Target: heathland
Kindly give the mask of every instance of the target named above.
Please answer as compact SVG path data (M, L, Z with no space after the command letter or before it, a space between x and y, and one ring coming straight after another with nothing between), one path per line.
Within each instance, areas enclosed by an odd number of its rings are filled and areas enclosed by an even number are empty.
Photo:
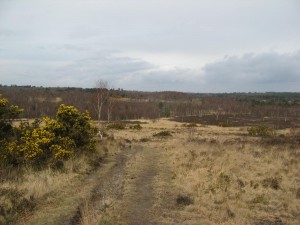
M121 90L64 88L10 87L1 86L0 91L1 95L0 116L1 121L0 172L0 224L144 224L248 224L261 225L300 224L300 219L300 93L257 93L201 94L170 92L138 92Z

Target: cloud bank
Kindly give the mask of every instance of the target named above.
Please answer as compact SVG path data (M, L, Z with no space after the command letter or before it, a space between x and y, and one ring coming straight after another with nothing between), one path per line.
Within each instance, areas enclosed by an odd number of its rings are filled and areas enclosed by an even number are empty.
M126 57L118 57L111 53L99 54L94 57L70 61L66 60L53 61L49 60L31 61L0 61L0 74L15 74L6 78L4 84L14 84L15 81L22 80L19 84L25 84L49 86L58 86L93 87L97 79L106 79L113 87L134 90L154 91L165 90L173 90L191 92L215 92L270 91L299 91L300 83L300 51L287 54L281 54L273 52L257 54L250 53L239 56L226 56L220 60L209 63L199 69L181 68L164 69L143 60Z
M207 84L214 85L217 91L296 91L300 91L300 51L287 54L280 54L272 52L271 53L253 54L254 53L245 54L241 57L235 56L226 56L221 60L208 64L203 67L204 76Z

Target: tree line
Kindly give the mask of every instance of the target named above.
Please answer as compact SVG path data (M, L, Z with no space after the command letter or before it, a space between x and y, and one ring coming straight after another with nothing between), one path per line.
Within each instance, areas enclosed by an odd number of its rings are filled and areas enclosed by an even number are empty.
M170 91L162 92L151 92L129 91L110 88L105 81L99 81L94 88L85 89L81 88L49 88L25 86L0 86L0 94L9 99L12 104L18 105L24 109L23 117L28 118L35 118L43 116L55 117L58 108L60 104L73 105L81 111L88 111L92 119L97 120L113 121L144 118L149 119L154 119L162 117L198 116L209 115L215 115L217 119L221 115L236 115L240 114L249 115L259 118L272 117L279 117L287 120L290 118L296 119L300 113L300 93L242 93L220 94L208 94L186 93Z

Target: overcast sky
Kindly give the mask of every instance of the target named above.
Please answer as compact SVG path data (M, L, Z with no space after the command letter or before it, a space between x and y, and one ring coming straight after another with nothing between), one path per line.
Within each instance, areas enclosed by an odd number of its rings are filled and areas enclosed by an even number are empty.
M105 79L115 88L150 91L169 90L193 92L237 92L260 91L300 91L300 0L294 0L136 0L0 0L0 84L9 85L13 84L22 85L49 86L94 87L96 80Z

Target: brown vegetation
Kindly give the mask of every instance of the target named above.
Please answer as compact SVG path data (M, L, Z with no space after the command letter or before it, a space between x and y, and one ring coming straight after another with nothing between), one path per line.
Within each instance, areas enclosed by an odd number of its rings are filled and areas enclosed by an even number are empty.
M160 209L159 224L264 224L296 224L300 223L299 212L299 202L298 193L300 184L299 175L299 149L292 145L289 138L292 133L288 130L280 130L275 138L286 138L286 141L275 145L265 144L265 139L249 136L246 129L208 126L186 127L174 122L170 122L166 120L160 120L155 123L144 125L142 134L131 131L114 133L116 137L126 137L132 140L147 139L143 145L160 150L164 163L168 165L173 174L170 181L172 188L164 190L173 196L173 203L175 208ZM161 129L173 130L173 138L162 139L158 142L150 136L152 132ZM191 128L193 132L193 138L190 138Z
M8 107L6 100L1 101L1 144L0 149L3 163L0 168L0 224L14 223L25 224L153 224L299 224L300 179L299 175L300 165L299 99L297 94L288 94L290 101L285 101L286 94L244 95L201 95L172 92L148 93L104 89L108 93L112 94L116 100L112 108L106 100L101 107L104 111L94 124L101 124L103 140L95 136L95 131L88 113L81 113L71 106L61 105L54 119L45 118L44 123L23 121L13 127L12 121L21 111L16 106ZM22 88L16 87L16 95L25 99L23 104L28 108L34 106L35 116L47 112L53 116L53 108L68 101L78 104L79 108L89 109L84 101L94 95L96 90L66 89ZM13 88L1 87L8 95ZM177 116L171 119L156 119L163 116ZM108 123L100 122L99 119L116 121ZM25 93L31 93L27 100ZM138 119L142 117L153 120Z
M81 111L88 110L92 118L99 120L99 111L101 120L112 121L147 118L148 119L155 119L163 117L175 117L176 121L180 122L204 124L208 125L231 126L239 127L244 126L266 125L275 129L279 129L295 127L300 127L300 93L244 93L222 94L200 94L173 92L148 92L126 91L119 89L109 89L107 84L104 83L93 89L69 88L51 88L33 87L29 86L23 87L11 86L13 87L0 86L0 93L14 104L18 105L25 110L24 118L35 118L46 115L52 117L55 115L57 108L60 104L72 105L76 107Z

